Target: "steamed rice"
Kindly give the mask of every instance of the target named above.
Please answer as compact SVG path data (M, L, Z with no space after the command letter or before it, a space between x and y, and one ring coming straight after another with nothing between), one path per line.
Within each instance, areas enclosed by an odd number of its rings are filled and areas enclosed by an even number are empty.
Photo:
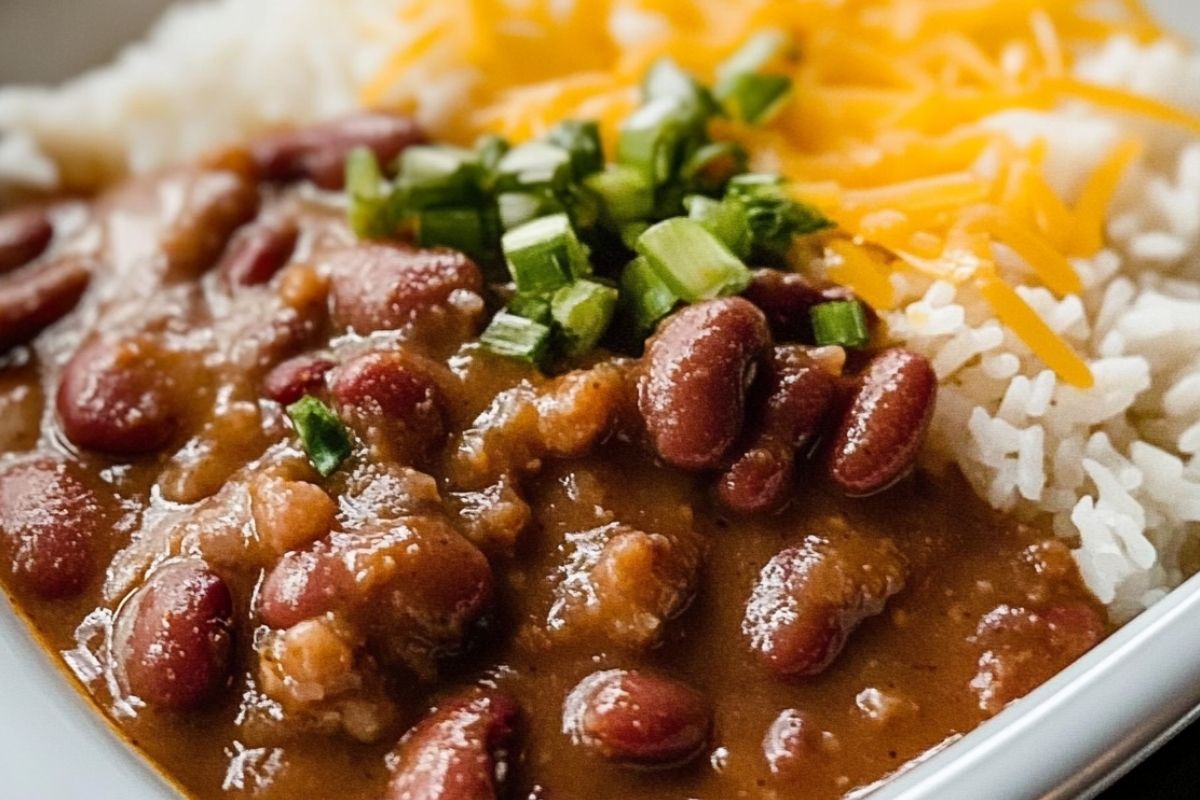
M893 336L930 359L943 383L926 458L931 469L956 465L989 504L1029 519L1048 514L1057 533L1072 542L1084 580L1119 621L1155 602L1200 564L1200 385L1200 141L1177 130L1071 103L1053 111L1008 111L985 121L1018 142L1045 140L1048 177L1060 196L1070 198L1115 143L1134 132L1146 143L1145 157L1125 175L1108 219L1108 249L1074 262L1084 292L1059 299L1042 287L1017 289L1044 321L1090 363L1096 385L1086 392L1061 382L993 313L973 287L898 275L892 278L900 304L886 315ZM382 0L223 0L173 11L144 44L133 47L113 65L52 91L4 89L0 98L0 184L88 186L125 170L144 171L282 122L305 122L355 108L357 90L387 55L377 33L395 4ZM1074 66L1077 74L1095 82L1129 88L1200 112L1200 58L1167 40L1147 45L1117 36ZM436 132L468 90L470 73L450 69L409 88L420 118ZM628 14L611 22L619 37L637 38L642 22ZM998 265L1016 276L1028 270L1016 253L1000 250Z

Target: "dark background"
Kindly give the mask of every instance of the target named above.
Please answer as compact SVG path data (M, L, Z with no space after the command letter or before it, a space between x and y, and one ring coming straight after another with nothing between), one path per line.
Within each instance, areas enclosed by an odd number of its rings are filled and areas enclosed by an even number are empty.
M1196 723L1162 747L1159 751L1137 767L1100 796L1100 800L1123 800L1128 797L1140 800L1179 800L1200 798L1200 723Z

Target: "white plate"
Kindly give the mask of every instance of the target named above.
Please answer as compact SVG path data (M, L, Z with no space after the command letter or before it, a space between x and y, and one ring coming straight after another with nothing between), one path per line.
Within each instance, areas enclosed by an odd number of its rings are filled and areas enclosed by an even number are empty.
M1089 796L1168 737L1200 709L1200 575L1137 618L1054 679L971 734L885 785L870 800L1052 800ZM114 736L82 697L67 685L59 668L36 645L6 603L0 599L0 796L19 800L167 800L179 796ZM118 43L142 29L148 16L166 0L26 0L0 0L0 81L63 78L112 52ZM1195 0L1152 0L1149 4L1176 28L1200 40L1200 3Z

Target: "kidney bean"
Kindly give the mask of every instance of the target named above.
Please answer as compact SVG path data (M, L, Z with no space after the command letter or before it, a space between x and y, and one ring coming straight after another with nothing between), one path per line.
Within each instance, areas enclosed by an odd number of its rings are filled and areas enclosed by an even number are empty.
M796 778L802 776L805 763L822 749L822 732L808 715L794 708L783 709L769 727L762 742L764 757L772 774L778 777Z
M739 513L754 513L778 510L787 502L791 488L797 449L806 447L817 437L836 398L837 388L834 380L825 369L810 358L803 347L781 346L774 348L761 378L755 407L749 417L759 422L747 446L720 478L717 485L718 498L726 508Z
M385 800L497 800L501 793L519 714L519 707L511 697L498 691L485 689L474 691L447 701L419 723L402 738L395 752L394 773L385 794Z
M848 638L862 621L881 612L889 598L902 589L908 568L890 541L850 535L834 540L810 535L800 546L786 548L773 557L761 571L751 593L742 622L742 630L763 666L777 675L815 675L829 666L846 644Z
M579 683L566 698L563 714L564 730L573 740L609 760L646 766L673 766L684 762L699 754L707 741L712 722L711 708L705 698L686 684L654 674L614 669L594 673Z
M408 116L374 112L364 112L314 126L266 135L251 143L251 157L261 178L270 181L286 181L309 179L324 189L339 190L344 186L344 168L346 157L353 148L364 146L370 148L382 164L387 164L409 146L423 141L424 137L414 121Z
M99 340L80 348L63 369L56 399L58 414L64 432L70 441L80 447L121 455L136 455L157 451L167 444L175 430L177 409L168 378L159 363L159 350L150 340L133 338L114 342Z
M162 197L177 197L177 204L163 200L164 212L173 214L163 230L159 244L168 266L168 273L174 279L191 280L212 266L222 254L235 230L255 216L260 205L257 185L244 175L224 170L181 171L175 179L169 178L163 182Z
M441 249L419 249L370 243L336 252L328 260L331 277L330 297L333 321L336 325L364 334L374 331L400 329L432 313L452 311L455 292L466 292L481 295L483 284L481 271L470 259L458 252ZM479 307L472 312L477 316L483 309Z
M188 710L202 705L224 686L229 678L232 646L233 602L231 593L225 581L200 562L178 562L159 568L127 603L118 622L117 654L130 690L148 703L173 710Z
M256 535L275 552L282 553L306 546L328 534L336 521L337 505L320 487L310 483L263 475L256 478L249 487L250 504Z
M341 417L370 444L398 463L411 463L424 460L445 438L447 432L446 413L447 399L432 375L436 367L433 363L401 351L376 351L355 357L333 372L331 393Z
M686 307L666 321L647 345L644 370L638 381L638 404L654 449L663 460L682 469L698 470L718 467L737 438L743 426L745 395L758 365L770 343L770 335L762 312L742 298L722 298Z
M295 402L305 395L318 393L325 385L325 375L336 365L332 359L319 354L304 354L281 362L269 371L263 382L263 391L266 397L284 405L288 405Z
M248 286L266 283L289 261L295 248L299 234L299 228L292 219L280 219L251 225L235 236L223 256L218 268L227 283L233 286Z
M797 273L768 268L754 270L752 281L742 296L760 309L766 317L773 335L781 341L812 341L812 332L809 314L812 307L827 300L820 287L804 276Z
M33 266L29 270L0 277L0 352L31 340L45 328L62 318L76 306L90 282L91 272L89 266L84 260L76 258L65 258Z
M979 708L989 714L996 714L1011 702L1024 696L1063 669L1101 641L1108 632L1108 625L1099 610L1083 603L1072 603L1039 610L1003 604L992 610L980 620L974 638L981 650L976 673L970 684L978 699Z
M848 494L856 496L870 495L888 488L909 473L913 467L931 418L936 400L937 377L927 359L909 351L897 348L875 355L859 378L855 392L845 411L833 440L828 470L834 482Z
M40 208L28 208L8 212L0 215L0 274L24 265L41 255L48 246L54 234L53 226L46 211Z
M11 570L16 581L41 597L50 599L77 595L92 577L95 566L93 541L101 525L103 509L98 498L83 482L75 468L66 463L45 458L10 464L0 471L0 528L10 559Z

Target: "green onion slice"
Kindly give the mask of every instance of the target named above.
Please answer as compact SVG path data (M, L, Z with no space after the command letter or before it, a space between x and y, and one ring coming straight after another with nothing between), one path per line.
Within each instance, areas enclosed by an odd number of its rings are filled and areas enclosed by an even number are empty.
M519 292L546 292L555 290L577 278L589 274L591 269L586 250L576 235L567 214L557 214L539 218L506 232L502 239L502 247L513 279Z
M685 198L684 204L688 211L689 218L698 222L707 230L723 242L735 255L744 260L750 256L753 243L753 235L745 209L739 202L728 200L716 200L703 195L692 195Z
M690 155L684 163L679 174L690 190L706 194L716 194L722 191L732 177L745 171L748 157L747 153L740 145L734 142L723 141L710 143L702 146Z
M546 295L517 293L510 300L506 309L509 313L535 321L548 326L552 324L553 320L550 300Z
M311 395L307 395L287 407L286 411L312 464L322 476L329 477L351 453L350 438L344 425L334 412L319 399Z
M558 290L552 297L551 309L554 320L558 323L564 338L564 352L569 356L577 356L588 352L595 346L609 326L618 300L618 289L590 280L579 280Z
M550 130L546 137L546 141L561 148L568 153L571 166L576 179L581 179L604 168L604 157L600 134L599 125L594 121L585 121L567 120L559 123Z
M412 211L435 207L472 205L479 202L481 194L480 184L482 173L475 153L461 148L435 145L422 145L407 148L399 158L399 185L402 190L406 207Z
M386 230L384 180L379 163L373 151L365 147L359 147L350 151L347 156L345 168L346 175L345 184L348 197L348 222L355 235L361 238L373 238L387 235L390 231Z
M690 74L681 68L672 59L664 57L656 61L649 69L642 83L643 98L647 101L665 99L677 101L696 122L719 113L720 107L711 93Z
M863 307L857 300L841 300L817 304L810 311L815 340L818 345L838 345L854 348L861 347L870 341L870 333Z
M508 151L498 162L497 169L496 187L501 191L515 191L546 187L559 190L570 179L571 167L571 154L562 147L546 142L534 141L519 145Z
M638 169L652 186L659 186L672 178L684 144L695 131L689 109L685 103L674 97L661 97L646 103L625 120L618 137L617 162Z
M659 277L673 292L686 301L691 302L740 293L750 282L750 272L742 261L719 239L693 219L677 217L665 220L647 229L638 239L637 250L648 262Z
M591 175L583 181L585 186L599 197L604 214L609 223L615 226L631 221L645 219L653 213L654 203L654 194L645 174L640 170L626 165L614 165L603 171Z
M564 212L563 205L557 196L547 188L502 193L497 198L500 222L504 230L510 230L540 217Z
M716 70L717 86L719 87L726 81L736 75L748 73L757 73L768 67L774 61L787 53L791 46L791 40L787 33L778 29L768 29L755 34L740 48L723 62Z
M484 347L496 354L521 360L537 365L543 361L549 349L552 331L549 326L502 310L494 316L491 322L481 335L480 340Z
M732 117L753 125L765 124L771 121L785 105L792 92L792 82L789 77L781 75L767 75L752 73L743 73L730 77L722 101Z
M476 257L489 256L495 253L495 241L480 209L473 207L459 208L438 208L422 210L417 217L417 241L422 247L438 246L451 248Z
M652 330L657 321L668 314L673 309L680 299L658 275L646 258L639 256L628 263L622 272L620 284L620 301L633 318L638 328L639 333L645 334Z

